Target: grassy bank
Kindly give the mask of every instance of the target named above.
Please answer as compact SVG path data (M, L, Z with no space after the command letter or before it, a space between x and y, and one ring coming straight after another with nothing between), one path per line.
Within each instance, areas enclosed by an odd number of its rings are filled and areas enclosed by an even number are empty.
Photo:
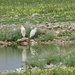
M59 1L60 0L37 0L39 1L35 0L14 0L16 1L10 0L0 0L0 26L2 25L6 25L7 27L2 26L4 27L2 29L0 28L1 29L0 36L0 40L16 41L17 39L22 37L20 33L20 25L24 25L24 27L26 27L27 32L26 37L29 37L30 29L31 31L30 27L33 25L34 27L37 26L42 23L49 22L49 23L52 22L61 22L70 21L74 21L75 19L75 15L74 17L75 13L75 0L65 0L67 1L63 0ZM53 36L52 34L52 39L50 39L51 37L51 36L50 34L48 38L48 35L49 33L43 36L46 37L41 40L53 40L53 38L55 38L54 34ZM38 32L39 35L42 32ZM73 36L70 38L74 39ZM9 26L14 26L12 27L8 27ZM61 35L62 35L62 33L58 34ZM15 24L15 29L14 27ZM35 14L36 13L38 14Z

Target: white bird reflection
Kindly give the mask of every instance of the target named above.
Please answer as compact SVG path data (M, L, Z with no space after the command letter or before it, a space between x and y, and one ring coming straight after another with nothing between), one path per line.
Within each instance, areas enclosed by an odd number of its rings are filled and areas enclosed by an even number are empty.
M22 62L25 62L27 58L26 50L29 48L26 46L18 46L18 48L22 49Z
M18 48L22 49L22 62L25 62L27 60L27 56L26 49L27 51L29 47L29 49L31 54L32 57L33 55L33 57L37 55L36 51L33 49L33 46L38 43L33 40L31 40L30 43L32 45L26 46L18 46Z
M35 52L33 48L31 47L30 46L30 51L33 56L35 55Z
M25 62L26 60L26 49L24 48L22 52L22 62Z

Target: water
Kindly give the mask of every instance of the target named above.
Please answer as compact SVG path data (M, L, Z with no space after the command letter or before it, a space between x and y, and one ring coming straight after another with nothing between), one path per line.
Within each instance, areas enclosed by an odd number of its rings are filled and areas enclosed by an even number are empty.
M23 51L23 48L20 48L19 46L19 48L15 46L16 47L9 46L8 47L4 47L0 48L0 70L3 71L10 70L14 70L21 67L25 67L26 66L24 62L26 58L26 54L24 49Z
M59 64L61 62L65 64L66 65L73 67L75 66L74 61L75 63L74 58L75 60L75 45L59 46L52 44L50 45L35 45L35 47L30 47L30 48L22 46L14 46L0 47L0 70L2 71L11 70L15 70L15 69L23 67L26 68L26 64L25 62L26 60L28 64L32 66L38 66L43 67L43 65L52 63L55 64Z

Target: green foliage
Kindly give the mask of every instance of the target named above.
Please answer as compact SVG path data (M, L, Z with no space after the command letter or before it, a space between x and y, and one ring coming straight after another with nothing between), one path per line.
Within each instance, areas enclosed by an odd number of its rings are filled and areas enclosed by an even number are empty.
M38 28L36 33L35 36L39 38L39 36L43 35L44 34L46 33L42 31Z
M24 74L13 72L12 74L11 72L3 75L24 75Z
M61 32L57 35L59 36L71 36L72 35L72 31L71 31L65 30L67 31Z
M70 51L63 56L63 60L62 61L68 66L75 66L75 62L74 64L75 60L74 61L75 56L75 50L72 50ZM64 58L65 58L65 59L64 60Z
M39 60L35 58L36 59L32 59L31 57L31 59L26 61L27 65L33 67L38 67L43 69L45 64L46 64L46 63ZM31 61L31 62L30 63L30 61Z
M61 60L60 54L56 54L50 55L50 53L47 57L46 55L45 58L47 62L47 64L54 63L52 64L56 64L61 61L60 58Z
M0 40L6 41L4 40L11 41L16 41L18 39L22 38L20 27L20 25L14 25L10 26L12 25L8 25L6 26L2 26L2 28L0 30ZM31 30L30 26L25 24L24 26L26 30L26 37L29 38L30 33L32 29ZM31 38L37 38L43 34L45 34L45 32L43 32L39 29L37 29L37 31L34 37Z
M27 57L26 64L33 67L37 66L37 67L41 68L42 67L43 69L46 64L49 64L54 63L52 64L57 65L61 62L66 66L71 67L75 67L75 63L74 65L75 59L74 61L75 56L75 52L74 45L72 45L61 47L56 47L58 46L53 43L49 44L51 45L39 45L41 46L38 45L34 46L32 50L33 50L34 54L31 53L31 49L30 52Z
M58 22L63 21L74 21L75 19L74 15L75 11L75 3L74 5L75 1L73 0L65 0L67 1L63 0L62 1L54 0L49 0L51 1L47 0L42 1L44 0L37 0L39 1L35 0L30 1L32 0L14 0L16 1L10 0L5 1L7 0L0 0L0 15L1 19L0 23L5 24L12 23L19 24L19 23L23 24L27 21L30 21L31 23L33 22L34 24L37 23L47 22L45 21L50 22L55 22L60 21ZM40 14L40 16L35 17L31 18L32 13L33 14L36 13ZM15 15L19 16L16 18Z
M68 36L69 38L69 40L75 40L75 32L69 30L65 30L67 31L61 32L57 35L60 36Z
M18 27L10 26L4 26L0 31L0 40L6 41L4 40L11 41L16 41L18 39L16 38L21 38L21 36L20 29Z
M26 37L28 37L29 39L30 31L31 31L30 27L25 25L24 28L25 26L26 32Z
M49 40L54 41L52 40L56 38L56 37L54 33L52 32L47 32L49 33L46 32L43 36L42 34L42 39L40 40L47 41Z
M75 40L75 34L73 34L69 36L70 41L71 40Z
M51 68L53 69L45 70L40 70L33 72L33 75L74 75L75 68L65 68L67 69L61 68Z
M75 73L75 68L74 67L70 67L68 68L54 68L50 69L46 70L48 69L44 70L46 69L40 70L40 69L32 72L28 70L27 72L18 73L14 72L15 73L9 72L11 73L1 74L2 75L74 75Z

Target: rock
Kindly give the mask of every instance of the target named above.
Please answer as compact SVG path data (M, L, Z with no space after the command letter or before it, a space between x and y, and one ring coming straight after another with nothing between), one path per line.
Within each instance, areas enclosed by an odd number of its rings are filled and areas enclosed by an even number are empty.
M51 25L47 22L45 23L46 27L49 27Z
M14 71L19 72L21 71L21 68L19 68Z
M13 43L9 42L0 41L0 47L5 47L3 46L11 45Z
M59 31L55 31L55 35L56 33L57 35L61 32Z
M41 41L41 44L44 45L49 45L51 41L49 40L47 41Z
M61 61L58 66L58 67L63 68L67 68L66 65L64 65Z
M61 27L57 24L58 25L54 25L53 28L56 29Z
M51 30L53 28L50 26L46 28L49 30Z
M44 25L40 25L39 28L44 29L46 29L46 26Z
M33 72L39 69L38 67L35 67L30 70L33 71Z
M0 40L0 45L5 45L5 42L1 41Z
M11 44L12 46L12 42L6 42L6 44L10 46Z
M32 39L31 41L30 39L30 45L33 46L38 43L36 41Z
M47 22L46 21L45 25L47 29L51 30L52 28L52 24Z
M21 38L23 39L18 39L17 42L18 45L27 46L28 44L28 38Z
M75 31L75 25L71 26L70 27L69 25L68 30Z
M32 17L33 18L40 15L41 14L36 13L32 14L31 18Z
M46 65L45 68L48 69L55 67L57 66L53 64L49 64L51 65Z

